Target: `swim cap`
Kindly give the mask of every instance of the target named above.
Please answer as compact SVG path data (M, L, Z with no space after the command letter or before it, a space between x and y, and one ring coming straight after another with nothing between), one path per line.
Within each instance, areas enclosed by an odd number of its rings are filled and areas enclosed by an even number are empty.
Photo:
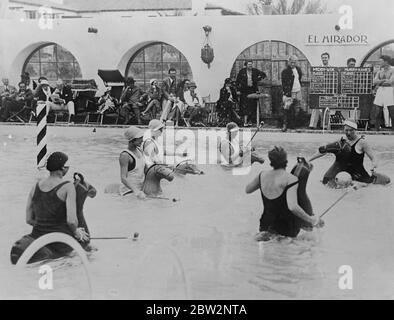
M234 122L231 122L227 124L226 127L227 131L230 132L238 131L239 129L238 125Z
M344 120L344 125L349 127L355 130L359 129L358 128L357 124L353 121L351 120L346 120L345 122Z
M126 130L124 134L127 140L130 141L138 138L142 138L144 134L143 130L142 130L137 127L130 126L127 130Z
M165 126L160 120L154 119L150 121L148 127L150 129L153 131L157 131L164 127Z
M51 172L56 171L62 169L65 164L68 160L68 156L64 153L60 152L54 152L48 157L46 165L46 169Z
M268 152L268 157L271 163L270 164L274 169L285 168L287 164L287 154L285 150L281 147L278 147L276 146Z

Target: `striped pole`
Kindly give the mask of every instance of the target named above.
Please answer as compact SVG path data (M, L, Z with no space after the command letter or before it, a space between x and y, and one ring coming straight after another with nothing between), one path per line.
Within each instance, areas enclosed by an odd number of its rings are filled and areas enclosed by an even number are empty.
M47 110L46 103L42 101L38 101L37 106L36 114L37 118L37 165L38 169L45 167L45 163L46 159L45 157L47 153Z

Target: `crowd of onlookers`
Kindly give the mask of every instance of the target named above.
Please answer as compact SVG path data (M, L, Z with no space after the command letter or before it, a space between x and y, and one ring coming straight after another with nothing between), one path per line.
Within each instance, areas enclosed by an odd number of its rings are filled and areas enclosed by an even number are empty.
M56 87L51 87L46 77L40 77L37 82L34 82L31 89L31 80L28 73L21 74L21 80L18 85L18 89L8 83L10 81L6 78L2 78L2 86L0 86L0 94L1 98L0 111L0 121L11 121L16 120L15 115L18 115L19 119L31 115L29 114L21 114L25 109L34 113L36 108L37 103L41 101L46 103L48 112L53 111L67 111L67 112L71 118L75 115L75 108L73 98L73 93L70 86L66 85L62 80L56 80Z
M243 68L239 71L235 79L226 78L220 92L219 99L212 105L208 97L200 97L196 83L188 79L178 79L176 69L172 68L168 69L168 76L163 79L161 83L156 79L150 79L149 88L143 90L131 76L126 78L121 92L117 94L110 88L100 97L93 100L94 110L99 114L116 114L118 124L145 124L154 119L159 119L164 122L170 121L177 126L224 126L229 122L235 122L240 126L246 127L256 124L258 100L269 95L260 92L261 81L267 78L265 73L253 67L253 61L246 61ZM51 87L47 79L42 77L30 87L31 81L28 73L23 73L17 89L9 83L8 79L2 79L3 84L0 88L0 121L12 121L14 114L27 107L34 114L36 104L41 101L46 103L48 112L68 112L70 122L76 113L72 88L61 80L56 81L56 87ZM374 76L375 99L368 109L368 118L371 127L378 131L382 126L389 127L394 120L394 71L391 58L383 55L380 59L380 69ZM281 73L282 95L280 112L283 131L297 127L297 114L306 111L301 109L303 72L298 65L298 56L290 55L287 66ZM310 117L309 128L315 128L323 126L323 111L318 109L312 109ZM322 53L321 58L323 67L330 67L330 53ZM356 60L351 57L347 62L347 67L356 67ZM214 113L216 117L210 117Z

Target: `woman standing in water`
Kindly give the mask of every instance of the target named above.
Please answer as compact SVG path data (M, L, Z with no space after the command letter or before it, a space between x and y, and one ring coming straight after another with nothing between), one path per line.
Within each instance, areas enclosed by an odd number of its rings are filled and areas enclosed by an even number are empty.
M286 171L287 163L287 154L283 148L275 146L268 154L270 164L273 168L272 170L260 173L246 188L246 193L250 194L260 189L264 207L264 211L260 221L260 231L255 240L262 241L270 240L272 235L278 235L290 237L296 237L300 231L300 225L297 220L298 218L303 220L313 227L319 228L324 226L324 222L319 218L313 216L309 216L299 205L297 193L298 185L298 178Z

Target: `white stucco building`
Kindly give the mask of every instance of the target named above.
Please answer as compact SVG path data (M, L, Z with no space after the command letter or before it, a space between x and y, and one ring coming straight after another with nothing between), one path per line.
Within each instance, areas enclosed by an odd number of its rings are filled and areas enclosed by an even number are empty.
M210 95L213 101L217 98L224 79L237 71L242 66L244 59L252 59L256 66L264 70L268 76L266 83L267 90L272 90L280 84L280 73L286 65L288 55L294 53L298 55L305 74L303 86L307 89L310 65L320 65L320 55L324 52L330 53L332 66L345 66L347 58L352 57L356 58L358 67L368 60L376 60L381 52L394 53L390 44L394 42L394 36L390 30L394 30L394 23L391 12L354 12L353 30L335 30L340 18L340 14L326 15L263 16L220 16L202 15L181 17L118 17L110 20L106 15L98 15L93 18L42 20L0 19L0 76L8 76L13 84L19 82L21 71L33 71L32 78L51 70L54 78L61 77L61 67L72 69L69 78L95 79L102 88L103 84L97 75L97 69L118 69L124 74L131 74L139 81L146 84L150 77L165 77L168 66L174 65L182 70L180 74L184 77L190 77L197 83L200 94L204 96ZM209 69L201 59L201 49L205 40L203 26L211 25L210 43L214 50L215 57ZM55 44L64 49L71 58L50 58L42 53L38 56L36 49ZM89 28L94 29L98 33L88 33ZM156 56L152 46L156 46L158 52Z

